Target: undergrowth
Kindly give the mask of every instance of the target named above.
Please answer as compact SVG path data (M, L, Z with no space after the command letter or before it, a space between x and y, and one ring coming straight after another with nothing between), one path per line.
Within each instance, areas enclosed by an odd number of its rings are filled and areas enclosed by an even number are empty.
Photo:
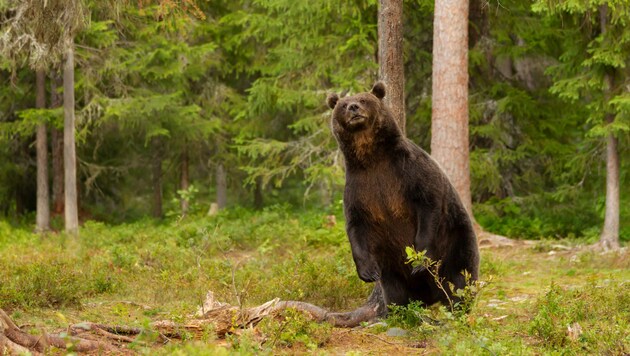
M340 206L334 210L337 224L320 211L295 211L286 206L277 206L258 212L242 209L229 209L215 216L191 215L184 218L175 217L159 223L149 220L119 225L88 222L82 226L78 239L55 232L40 236L0 221L0 305L20 324L44 325L46 329L64 328L69 323L86 320L105 323L145 327L152 321L167 319L182 323L198 307L208 290L212 290L219 300L244 307L258 305L274 298L305 301L336 311L350 310L363 303L374 286L358 280L346 236ZM374 339L367 336L372 353L395 352L383 348L402 343L420 344L427 350L410 350L454 354L618 354L630 353L630 257L624 252L603 255L587 250L579 251L580 241L543 240L535 245L499 250L481 250L480 280L493 282L461 292L459 305L425 307L417 303L392 307L385 323L363 331L340 331L325 324L314 323L306 316L288 309L278 318L265 320L254 329L239 330L220 343L210 329L202 341L192 339L157 349L138 345L133 346L139 354L213 355L218 354L268 354L321 351L335 354L364 349L367 345L360 335L375 333ZM392 327L402 328L409 334L400 341L385 334ZM340 333L357 342L349 348L336 349ZM416 260L432 264L415 253Z

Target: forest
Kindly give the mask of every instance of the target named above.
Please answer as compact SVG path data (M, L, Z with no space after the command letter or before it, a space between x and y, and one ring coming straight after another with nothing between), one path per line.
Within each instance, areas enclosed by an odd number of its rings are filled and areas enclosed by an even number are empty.
M630 185L628 179L630 161L630 1L332 0L0 0L0 354L81 352L92 347L116 354L262 354L319 352L329 354L630 354ZM405 137L434 156L450 178L473 221L481 251L480 276L462 310L449 305L390 305L384 317L347 328L299 309L306 304L337 312L360 308L375 287L358 279L346 233L343 196L346 177L344 158L331 131L331 111L325 99L332 92L343 97L367 91L380 79L388 86L387 100ZM229 315L227 325L209 318ZM448 81L448 73L457 73L458 83ZM409 263L420 255L408 252Z

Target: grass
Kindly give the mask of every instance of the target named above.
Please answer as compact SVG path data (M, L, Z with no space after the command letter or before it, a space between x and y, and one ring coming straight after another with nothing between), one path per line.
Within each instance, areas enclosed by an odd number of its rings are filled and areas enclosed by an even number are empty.
M236 208L212 217L195 216L158 223L148 221L112 226L94 222L85 223L77 240L55 232L41 237L0 221L0 304L18 323L55 330L83 320L144 327L154 320L169 319L182 322L197 308L208 290L213 290L220 300L236 305L254 306L274 298L303 300L334 310L348 310L360 305L372 288L356 277L339 207L334 212L339 223L331 227L322 211L294 211L288 207L277 206L258 213ZM297 312L286 311L279 319L266 319L256 329L240 331L226 339L219 339L209 330L203 340L188 340L155 349L137 347L137 352L151 354L270 354L315 351L334 354L427 353L466 354L622 354L630 352L630 259L627 252L602 255L580 247L580 241L544 240L513 248L482 251L481 274L486 284L481 290L476 304L470 313L461 315L437 306L426 309L415 305L394 309L384 324L352 330L334 328L313 323ZM398 326L408 332L404 337L387 336L387 329Z

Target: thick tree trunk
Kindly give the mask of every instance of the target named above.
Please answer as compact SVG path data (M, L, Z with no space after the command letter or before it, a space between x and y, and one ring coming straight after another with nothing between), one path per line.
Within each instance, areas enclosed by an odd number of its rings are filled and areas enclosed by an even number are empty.
M619 170L620 164L617 146L618 144L617 140L613 133L609 133L607 137L606 193L605 214L604 226L601 234L599 243L602 248L606 250L619 248L619 224L620 220L619 175ZM608 8L606 4L600 7L600 19L601 33L605 34L607 30L607 26ZM605 95L609 99L614 83L614 77L610 72L605 75L606 92ZM615 117L611 114L606 114L606 120L608 125L613 124Z
M468 212L472 217L472 205L470 189L469 155L468 104L468 0L436 0L434 18L432 93L432 124L431 155L442 167L452 182Z
M379 72L379 79L385 83L387 87L387 94L384 99L385 104L389 107L403 132L404 134L406 125L405 112L404 88L405 84L404 80L403 45L403 0L379 0L378 25L379 48L378 52Z
M50 230L50 219L49 196L48 176L47 127L45 123L40 123L37 128L36 139L37 163L37 197L36 220L36 231L43 232ZM36 75L36 108L41 109L45 108L45 74L43 70L37 70Z
M52 211L54 215L60 215L64 213L64 176L63 153L63 147L64 143L63 138L63 131L53 125L51 128L52 174ZM56 74L51 77L51 108L57 108L61 106L63 102L62 97L56 90L63 85L62 78Z
M218 209L224 209L227 205L227 175L223 164L219 163L216 170L216 200Z
M185 148L181 156L181 165L180 186L180 190L185 191L189 190L189 158L187 148ZM189 201L187 196L183 197L180 197L180 206L182 211L182 215L186 215L189 210Z
M162 188L162 152L160 140L159 138L153 138L152 141L153 150L152 167L152 175L153 197L153 217L160 219L163 217L162 199L163 195Z
M69 42L66 58L63 70L63 83L64 91L63 95L64 107L64 174L65 182L64 186L65 198L65 231L78 236L78 208L77 185L76 162L75 137L75 114L74 109L75 105L74 90L74 62L73 43Z

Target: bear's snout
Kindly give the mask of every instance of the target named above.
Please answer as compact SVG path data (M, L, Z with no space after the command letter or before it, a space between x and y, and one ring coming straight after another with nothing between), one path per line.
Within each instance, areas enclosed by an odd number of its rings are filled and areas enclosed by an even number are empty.
M348 110L354 113L356 113L360 108L358 104L356 103L351 103L348 108Z

